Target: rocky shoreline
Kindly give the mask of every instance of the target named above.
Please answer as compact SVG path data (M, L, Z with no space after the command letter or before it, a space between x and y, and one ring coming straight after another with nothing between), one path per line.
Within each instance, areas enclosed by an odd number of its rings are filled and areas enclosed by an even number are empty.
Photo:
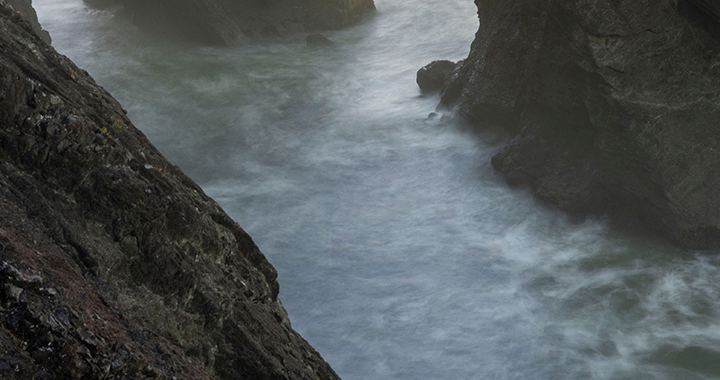
M0 84L0 302L0 378L14 379L339 379L329 365L292 327L278 297L277 273L248 235L181 170L167 161L131 122L120 105L84 71L37 36L27 14L14 10L5 0L0 0Z
M442 106L455 108L462 117L480 127L501 127L514 136L491 162L511 186L529 186L537 197L575 215L612 215L616 219L655 230L682 246L701 249L720 248L720 141L720 39L720 5L708 0L614 1L521 0L508 2L476 0L480 25L469 55L443 85Z

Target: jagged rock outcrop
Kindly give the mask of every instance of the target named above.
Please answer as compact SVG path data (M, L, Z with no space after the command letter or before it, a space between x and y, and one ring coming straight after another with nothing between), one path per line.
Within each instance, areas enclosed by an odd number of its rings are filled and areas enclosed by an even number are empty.
M477 0L480 26L467 59L446 85L442 104L456 107L462 116L476 124L502 126L516 135L492 161L494 167L506 176L508 183L529 185L537 196L575 214L609 214L654 228L681 245L698 248L720 248L720 63L718 31L720 4L713 0L513 0L509 1Z
M84 71L40 40L24 17L0 0L0 201L0 379L339 379L326 362L292 328L278 297L276 273L249 236L223 210L175 166L168 162L129 121L120 105Z
M376 9L373 0L185 0L84 0L91 6L99 7L118 6L122 8L121 13L128 15L138 24L157 33L176 36L184 40L192 40L207 44L222 45L235 45L257 39L282 37L305 32L338 29L357 23L365 12Z

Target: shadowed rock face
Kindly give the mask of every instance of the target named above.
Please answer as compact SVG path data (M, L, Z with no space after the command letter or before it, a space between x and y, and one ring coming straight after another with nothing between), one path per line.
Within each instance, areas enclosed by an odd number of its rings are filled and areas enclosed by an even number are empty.
M458 65L457 63L445 60L441 60L439 61L434 61L425 66L418 71L416 77L416 81L420 89L424 92L439 92L451 76Z
M299 33L343 28L358 22L364 13L375 9L374 0L179 0L84 0L88 5L99 7L106 7L114 5L122 6L123 12L133 18L136 23L159 34L172 35L185 40L192 40L207 44L218 45L234 45L257 39L281 37Z
M480 27L468 58L447 84L442 101L446 106L457 106L460 114L475 124L502 126L516 135L491 162L514 185L529 185L537 196L570 212L580 214L610 214L654 228L681 245L699 248L720 247L720 65L718 33L718 3L707 0L581 0L477 0Z
M720 38L720 2L713 0L678 0L678 10L687 16L698 25L704 28L709 32L713 34L716 38Z
M326 362L292 329L279 299L276 272L247 234L182 171L167 161L129 121L120 105L85 72L43 42L19 13L0 0L0 183L0 379L147 379L339 379Z

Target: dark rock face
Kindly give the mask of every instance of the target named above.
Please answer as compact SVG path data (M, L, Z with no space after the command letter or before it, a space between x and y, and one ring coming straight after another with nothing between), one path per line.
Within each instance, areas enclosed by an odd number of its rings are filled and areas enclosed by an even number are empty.
M456 63L445 60L441 60L437 61L434 61L420 69L417 73L416 78L417 84L423 92L436 92L441 90L444 85L449 79L456 67Z
M114 5L122 5L125 13L134 19L140 25L157 33L176 36L186 40L194 40L202 43L220 45L234 45L257 39L287 36L292 34L322 30L339 29L357 23L365 12L376 9L373 0L278 0L274 1L260 0L85 0L88 5L103 7Z
M705 29L716 37L720 38L720 3L715 0L678 0L678 10L687 16L697 24Z
M0 379L339 379L332 369L292 328L278 297L276 272L249 237L222 209L182 172L166 160L129 121L120 105L85 72L43 42L21 15L0 0L0 238Z
M510 184L529 185L537 196L573 213L611 214L650 226L682 245L699 248L720 247L720 80L717 27L719 4L709 0L582 0L515 0L511 1L477 0L480 27L468 58L447 84L442 101L446 106L456 106L462 116L479 125L498 125L515 132L516 136L492 161L495 168L504 174Z

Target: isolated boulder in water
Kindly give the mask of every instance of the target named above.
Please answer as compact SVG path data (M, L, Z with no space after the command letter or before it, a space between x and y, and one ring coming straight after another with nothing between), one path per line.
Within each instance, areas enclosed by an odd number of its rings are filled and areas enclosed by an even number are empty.
M343 28L358 22L364 13L375 8L373 0L183 0L85 0L88 5L99 4L106 7L112 4L122 5L123 13L130 16L138 24L157 33L175 36L184 40L192 40L207 44L222 45L234 45L253 40L280 37L300 33Z
M306 42L308 46L321 47L336 47L335 43L322 34L309 34L306 38Z
M416 80L418 85L423 92L435 92L440 91L452 74L456 66L455 62L444 60L439 60L430 63L422 68L417 72L417 78Z
M570 212L580 214L611 214L658 230L681 245L700 248L720 248L720 84L720 36L718 32L720 4L709 0L647 0L625 1L523 0L511 1L477 0L480 25L469 55L444 91L442 104L457 107L460 114L477 125L503 126L516 135L491 162L510 182L529 185L537 196Z
M278 297L277 273L244 230L178 168L167 161L127 117L120 105L84 71L42 41L19 13L0 0L0 172L0 379L251 379L340 380L330 367L292 328Z

